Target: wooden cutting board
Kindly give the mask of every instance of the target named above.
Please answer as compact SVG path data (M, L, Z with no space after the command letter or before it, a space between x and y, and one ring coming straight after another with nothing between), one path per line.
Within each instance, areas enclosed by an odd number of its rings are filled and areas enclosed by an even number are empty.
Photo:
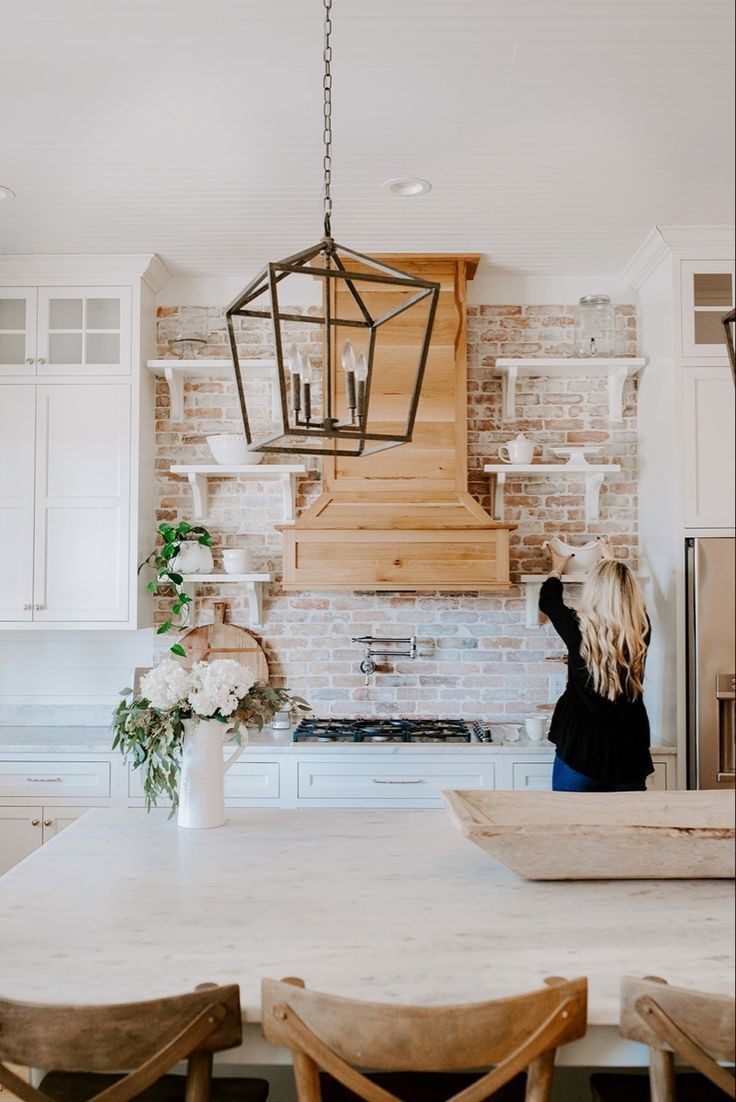
M214 620L212 624L198 626L185 633L180 640L187 654L186 659L181 659L183 665L190 666L199 660L228 659L235 660L253 672L257 680L268 683L269 675L267 660L264 652L254 636L242 627L224 622L226 602L215 602L214 607Z

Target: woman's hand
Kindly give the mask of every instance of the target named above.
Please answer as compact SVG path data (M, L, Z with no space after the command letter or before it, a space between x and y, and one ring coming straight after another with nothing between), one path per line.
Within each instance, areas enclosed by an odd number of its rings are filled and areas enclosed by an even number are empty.
M602 538L598 541L600 550L600 560L611 560L615 558L613 550L609 542L606 538Z
M573 554L563 555L558 553L548 545L547 549L551 562L551 566L550 573L562 575L567 564L574 556Z

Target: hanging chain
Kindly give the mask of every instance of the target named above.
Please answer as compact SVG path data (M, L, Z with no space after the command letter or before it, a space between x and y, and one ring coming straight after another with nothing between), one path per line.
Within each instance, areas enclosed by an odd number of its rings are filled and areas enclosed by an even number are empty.
M323 143L324 149L323 162L324 184L323 198L324 212L324 231L327 238L331 238L331 225L332 203L331 191L332 147L332 50L331 41L332 25L331 16L332 0L323 0L325 13L323 58L324 64L323 89Z

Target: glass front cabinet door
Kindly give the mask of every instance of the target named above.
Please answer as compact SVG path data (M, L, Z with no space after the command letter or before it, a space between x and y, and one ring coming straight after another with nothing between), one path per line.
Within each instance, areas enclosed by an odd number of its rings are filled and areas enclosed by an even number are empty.
M36 317L37 295L36 288L8 288L0 287L0 375L15 376L36 375Z
M69 287L53 288L43 287L38 291L38 345L37 374L58 376L81 375L128 375L131 370L131 293L129 288L89 288Z
M682 325L682 355L685 360L701 361L726 360L725 331L721 319L734 307L734 264L724 261L681 261Z

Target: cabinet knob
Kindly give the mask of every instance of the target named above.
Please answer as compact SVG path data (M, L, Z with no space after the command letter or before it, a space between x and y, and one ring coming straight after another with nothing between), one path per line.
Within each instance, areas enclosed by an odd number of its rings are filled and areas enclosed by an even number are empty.
M32 603L24 603L23 606L23 610L32 610L33 606Z
M24 360L27 365L31 365L35 363L35 362L34 358L30 357L28 357Z
M44 819L43 821L43 825L47 827L51 826L53 824L53 820L51 819Z
M46 359L44 358L38 358L37 361L38 365L42 365L46 364Z
M34 610L43 610L45 606L42 604L34 604L33 607Z
M40 820L41 819L35 818L31 820L31 824L32 826L36 826L40 825Z

